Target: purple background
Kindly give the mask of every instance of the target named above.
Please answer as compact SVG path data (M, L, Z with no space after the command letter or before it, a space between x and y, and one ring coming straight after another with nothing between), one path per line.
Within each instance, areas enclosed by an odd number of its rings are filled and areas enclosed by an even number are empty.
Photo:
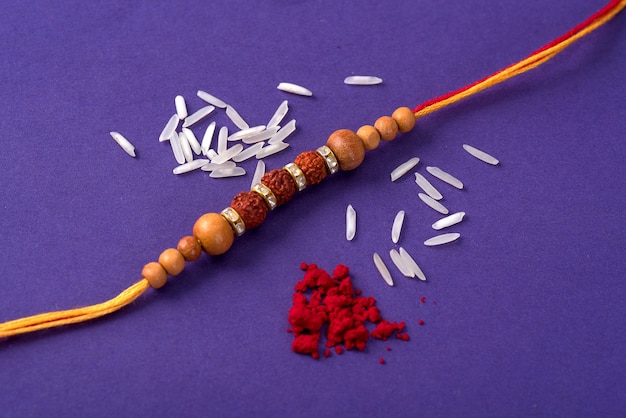
M624 13L540 68L419 121L415 130L369 153L360 169L331 177L273 212L262 226L241 236L225 256L201 259L157 292L151 291L120 312L92 322L0 341L0 416L383 416L618 416L626 412L624 210L626 115L626 17ZM524 57L596 12L606 0L444 1L389 2L282 1L94 2L3 2L0 6L0 129L2 136L0 183L0 322L38 313L102 302L139 280L142 266L188 233L199 214L222 210L236 193L249 187L255 161L245 162L246 177L216 180L199 171L178 177L170 173L176 164L168 144L157 140L181 93L193 112L203 104L194 93L201 88L231 103L252 125L265 123L285 98L298 125L289 149L265 160L269 170L291 162L299 152L319 147L336 128L356 129L401 106L412 106L486 76ZM339 263L350 265L356 286L375 298L385 318L406 321L411 341L371 341L365 352L350 352L318 361L292 353L287 314L303 260L331 270ZM451 211L466 211L466 220L452 229L463 234L457 243L430 249L421 243L435 233L429 225L440 217L420 201L411 174L391 184L389 171L412 156L420 156L419 173L428 165L440 166L466 182L462 192L433 179ZM389 260L391 223L400 208L407 213L400 244L415 256L429 279L426 283L401 277ZM472 158L460 147L465 142L498 156L502 164L495 168ZM351 243L344 239L345 208L350 202L358 212L357 238ZM397 285L389 288L374 269L372 252L380 252L392 271ZM372 87L345 86L342 79L355 73L383 77L384 84ZM109 137L111 129L123 133L137 146L138 158L131 159ZM312 98L289 95L275 88L280 81L299 83L314 91ZM227 123L222 113L212 119Z

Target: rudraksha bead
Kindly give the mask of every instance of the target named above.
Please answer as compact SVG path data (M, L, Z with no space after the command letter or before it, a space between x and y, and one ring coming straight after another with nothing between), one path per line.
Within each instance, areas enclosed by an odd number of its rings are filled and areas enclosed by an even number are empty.
M312 185L318 184L326 177L327 173L326 166L323 158L315 151L307 151L298 155L294 161L304 173L307 184Z
M282 169L274 169L263 175L261 179L261 183L268 187L273 192L277 199L277 205L281 205L288 202L296 192L296 186L293 179L289 173Z
M245 225L246 230L254 228L260 225L265 219L269 209L263 198L256 193L250 192L241 192L233 198L230 207L234 208L242 219Z

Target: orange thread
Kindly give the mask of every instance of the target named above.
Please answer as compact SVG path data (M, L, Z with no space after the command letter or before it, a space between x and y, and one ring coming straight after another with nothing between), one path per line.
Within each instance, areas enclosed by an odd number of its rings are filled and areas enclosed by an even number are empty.
M626 0L612 0L608 5L582 23L521 61L506 68L488 77L463 88L431 100L416 107L413 112L417 118L427 115L532 69L548 61L577 40L585 36L607 22L622 10L626 5ZM51 312L32 316L10 321L0 324L0 338L8 337L59 326L82 322L112 313L131 303L144 293L150 286L148 281L144 278L115 297L103 303L75 309Z

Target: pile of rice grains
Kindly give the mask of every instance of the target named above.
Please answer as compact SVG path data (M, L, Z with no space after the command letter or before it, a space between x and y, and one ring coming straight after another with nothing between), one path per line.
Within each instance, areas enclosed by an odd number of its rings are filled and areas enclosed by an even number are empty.
M206 105L189 115L185 99L181 95L175 98L176 113L171 116L159 137L160 142L169 142L178 165L172 171L178 175L199 169L211 173L209 177L220 178L245 175L246 171L236 164L254 157L259 160L251 183L253 187L265 172L263 158L286 149L290 145L285 141L295 130L295 119L280 126L289 109L287 99L281 103L266 125L250 126L232 106L201 89L196 94ZM409 341L409 335L405 331L405 322L390 322L383 319L373 297L360 297L360 290L354 290L347 266L339 265L331 276L315 264L303 265L304 279L296 284L292 307L289 313L290 332L294 334L293 351L319 358L321 333L326 329L325 357L329 357L333 348L336 354L355 348L363 352L370 336L375 339L386 340L392 336L403 341ZM426 276L407 250L401 247L389 251L390 259L402 275L424 281ZM415 171L415 182L424 193L417 194L425 204L442 215L448 215L450 211L439 201L444 197L423 175ZM200 141L192 129L198 129L196 124L214 112L217 108L222 109L236 128L230 135L227 126L217 127L214 120L205 129ZM457 189L463 189L463 184L459 179L437 167L427 166L425 171L435 178ZM420 161L419 157L413 157L391 171L391 181L394 182L415 168ZM447 228L464 220L465 212L457 212L438 220L431 226L435 231ZM356 234L356 210L349 204L346 213L346 239L351 242ZM425 246L445 245L458 239L461 235L455 232L438 235L424 241ZM380 255L374 252L372 260L387 285L394 286L392 276ZM474 157L490 165L499 165L495 157L464 143L463 149ZM353 76L345 78L344 83L355 85L373 85L382 83L382 79L371 76ZM395 215L391 236L393 244L398 244L406 211L401 210ZM291 83L280 83L277 88L282 91L302 96L312 96L310 89ZM113 139L131 156L136 157L134 146L119 132L110 132ZM218 132L217 147L212 147L214 132ZM368 322L376 325L371 333L366 326Z
M329 358L332 349L340 356L345 350L355 350L364 351L370 337L385 341L393 336L401 341L409 341L409 335L405 330L405 322L392 322L384 319L376 305L376 298L363 296L360 290L354 288L347 266L339 264L331 275L314 264L301 263L301 268L305 273L303 279L294 286L293 304L290 310L288 319L291 327L286 330L294 335L292 346L293 352L310 355L315 359L320 359L320 344L322 340L322 334L325 330L326 341L323 356ZM368 329L367 324L374 324L372 332ZM382 356L378 361L383 365L385 361ZM424 321L419 319L418 324L423 325ZM425 297L421 297L421 302L425 303ZM388 345L387 350L392 350Z

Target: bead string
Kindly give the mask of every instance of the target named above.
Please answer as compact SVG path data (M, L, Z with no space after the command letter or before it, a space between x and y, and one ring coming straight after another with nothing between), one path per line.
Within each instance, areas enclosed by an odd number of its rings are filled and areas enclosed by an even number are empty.
M201 216L193 225L193 235L182 237L175 248L168 248L161 253L157 262L147 263L142 270L142 279L112 299L102 303L81 308L45 313L10 321L0 324L0 338L8 337L54 327L87 321L114 312L131 303L151 287L157 289L165 285L169 276L176 276L182 272L187 262L192 262L200 258L203 251L210 255L219 255L228 251L237 236L260 225L265 219L268 212L286 203L299 191L321 182L327 175L355 169L363 162L366 152L377 148L381 141L392 141L399 133L406 133L413 129L417 119L427 115L539 66L552 58L576 41L590 33L610 20L626 6L626 0L612 0L598 12L560 37L547 44L524 59L474 83L421 104L412 110L406 107L397 108L391 115L378 118L373 125L364 125L355 132L345 129L332 132L325 145L314 151L300 153L293 162L267 173L248 191L241 192L234 197L230 205L219 213L208 213Z

